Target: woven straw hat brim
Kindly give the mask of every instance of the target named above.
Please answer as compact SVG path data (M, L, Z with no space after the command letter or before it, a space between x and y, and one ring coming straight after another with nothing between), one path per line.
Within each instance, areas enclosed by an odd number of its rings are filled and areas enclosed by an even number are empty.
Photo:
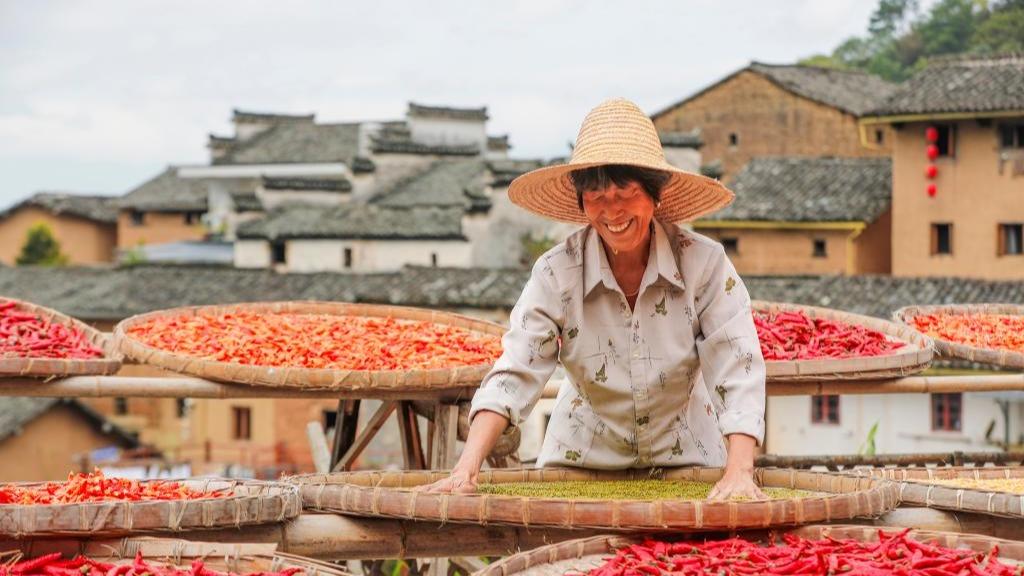
M666 163L658 165L646 162L631 161L627 158L613 159L591 162L574 162L537 169L517 177L510 185L508 193L512 202L538 215L561 222L587 224L589 220L579 207L576 192L569 175L573 171L597 166L613 164L660 170L669 174L670 178L662 190L660 204L655 210L654 216L665 222L681 222L694 220L728 206L734 200L734 194L717 180L676 168Z

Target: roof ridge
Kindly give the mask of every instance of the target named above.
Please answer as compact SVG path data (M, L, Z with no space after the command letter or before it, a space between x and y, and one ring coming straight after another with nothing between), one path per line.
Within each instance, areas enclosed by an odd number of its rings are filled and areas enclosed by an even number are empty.
M1008 62L1019 61L1024 65L1024 52L1004 52L1006 53L983 54L966 53L962 54L947 54L935 56L927 59L926 67L938 66L946 66L960 64L974 64L997 65L1005 61Z

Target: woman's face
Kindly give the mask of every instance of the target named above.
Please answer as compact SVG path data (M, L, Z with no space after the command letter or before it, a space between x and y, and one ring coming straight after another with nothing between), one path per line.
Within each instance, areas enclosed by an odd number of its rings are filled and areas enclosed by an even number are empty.
M613 182L605 189L583 192L583 203L584 211L592 226L596 229L606 246L617 252L628 252L643 247L650 237L650 224L655 208L654 202L638 182L629 182L620 187Z

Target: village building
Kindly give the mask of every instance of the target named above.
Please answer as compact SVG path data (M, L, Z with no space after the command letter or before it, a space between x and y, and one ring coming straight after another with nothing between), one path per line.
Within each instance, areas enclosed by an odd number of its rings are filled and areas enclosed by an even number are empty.
M880 128L892 130L893 185L892 214L892 274L900 276L953 276L1014 279L1024 278L1024 85L1024 56L1013 55L956 57L937 60L897 88L895 92L860 120L865 139L870 144L870 134Z
M7 464L0 467L0 482L65 480L69 471L81 471L93 451L108 449L120 450L138 448L138 440L100 413L76 399L38 398L1 398L0 403L0 462Z
M895 86L871 74L799 65L779 65L753 62L742 69L653 114L652 119L657 129L663 132L699 132L702 139L702 173L722 179L728 185L751 159L762 156L886 157L891 149L890 127L880 124L866 135L875 146L868 148L862 147L857 120L882 101Z
M692 225L695 229L719 241L740 273L760 275L855 274L886 274L890 272L892 162L887 158L761 157L752 160L742 169L733 182L736 199L733 204Z
M112 197L48 192L39 192L0 212L0 264L13 265L26 241L29 230L40 224L46 225L59 245L61 252L67 259L67 264L82 265L108 263L114 261L117 235L117 210L113 203L116 199Z

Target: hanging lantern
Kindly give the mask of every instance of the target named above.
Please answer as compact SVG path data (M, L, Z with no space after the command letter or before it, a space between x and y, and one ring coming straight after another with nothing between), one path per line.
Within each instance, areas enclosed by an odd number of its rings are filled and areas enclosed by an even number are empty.
M926 153L929 160L935 160L939 155L939 151L938 147L934 144L930 144L926 149Z
M939 133L937 127L932 126L927 127L925 132L926 140L930 143L934 143L938 141Z
M936 178L938 171L937 166L933 164L929 164L926 168L925 173L927 178L932 179Z
M928 196L933 198L936 196L937 192L937 188L936 184L932 183L927 186L927 192Z

